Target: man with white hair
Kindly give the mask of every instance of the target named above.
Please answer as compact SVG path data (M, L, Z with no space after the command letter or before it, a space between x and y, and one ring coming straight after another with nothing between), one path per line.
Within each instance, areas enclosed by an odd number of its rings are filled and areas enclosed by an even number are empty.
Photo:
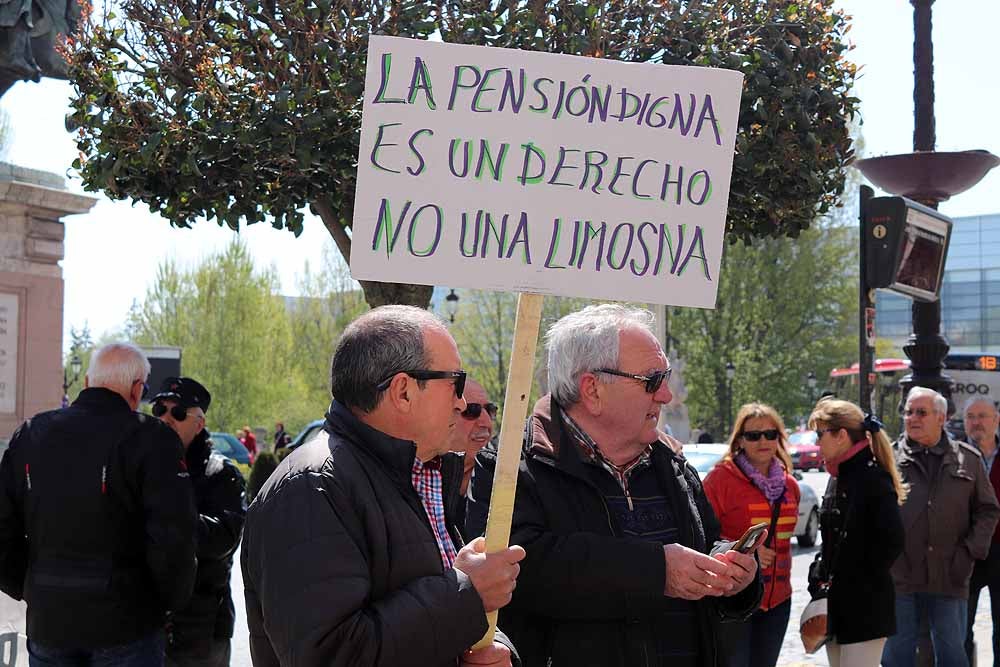
M498 410L498 406L490 400L484 387L470 377L466 381L464 396L466 400L466 407L461 414L461 419L457 420L451 438L451 451L461 454L463 470L458 496L459 502L455 512L457 524L465 539L469 540L477 535L470 535L465 529L466 513L466 505L465 500L475 464L476 454L490 443Z
M164 624L167 610L183 607L192 593L195 571L195 504L181 443L174 431L157 419L137 413L151 366L142 351L130 344L116 343L99 348L92 357L81 394L69 407L38 414L16 430L0 464L0 588L9 596L27 601L27 633L31 665L78 665L83 664L162 665L164 661Z
M994 667L1000 667L1000 524L993 534L987 558L975 562L970 583L966 643L966 652L971 664L974 648L973 628L981 591L985 586L989 588L993 634L992 639ZM998 449L998 427L1000 423L1000 414L992 397L988 395L976 395L967 402L964 411L964 428L970 443L976 446L982 454L988 477L994 492L1000 495L1000 466L994 465Z
M510 538L527 550L511 605L500 611L500 620L528 665L599 665L606 667L713 666L717 664L715 626L722 618L744 618L756 609L763 593L752 543L748 554L726 549L709 556L720 529L696 471L683 460L679 443L656 428L660 409L673 399L668 384L671 368L652 330L651 312L607 304L588 307L559 319L547 332L549 394L537 403L527 426ZM487 447L478 456L470 496L476 504L489 502L496 453ZM473 535L483 530L470 520L487 514L470 507L468 524Z
M893 448L902 481L908 486L908 494L901 507L905 536L904 552L895 562L891 571L895 586L897 634L888 638L881 662L886 667L914 666L918 631L924 618L929 624L936 665L967 665L968 661L964 648L970 580L975 560L986 558L1000 509L980 454L976 447L950 439L944 429L947 413L947 401L941 394L928 388L914 387L907 396L904 411L904 432Z

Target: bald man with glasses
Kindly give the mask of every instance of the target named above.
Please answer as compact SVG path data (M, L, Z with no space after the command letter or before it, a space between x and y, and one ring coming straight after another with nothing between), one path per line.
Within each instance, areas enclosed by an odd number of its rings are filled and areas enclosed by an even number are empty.
M487 556L483 539L464 546L453 516L463 467L451 450L451 435L467 409L466 380L457 346L443 323L426 310L405 306L383 306L366 313L348 326L338 342L331 365L332 402L324 426L328 438L311 439L286 458L265 483L249 509L241 556L254 667L288 665L430 667L454 667L458 664L503 667L520 664L503 637L483 649L470 650L487 632L486 613L508 604L524 553L518 545Z
M762 592L755 555L723 549L710 556L720 528L696 472L680 455L681 445L657 429L661 408L672 400L669 363L652 330L652 313L611 304L591 306L558 320L547 332L549 393L536 404L527 426L515 504L511 539L528 551L511 604L500 611L500 620L529 665L599 665L603 667L716 666L715 624L724 618L743 619L757 608ZM473 535L483 532L497 453L487 448L478 455L471 488L467 527Z

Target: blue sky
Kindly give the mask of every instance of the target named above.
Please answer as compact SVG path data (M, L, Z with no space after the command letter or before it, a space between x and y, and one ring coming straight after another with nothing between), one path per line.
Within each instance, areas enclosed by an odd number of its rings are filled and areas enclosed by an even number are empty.
M168 256L187 266L225 245L233 234L206 221L189 230L172 229L164 219L151 215L146 208L100 198L91 213L66 219L65 299L64 330L88 323L95 335L120 327L132 301L141 298L154 277L157 265ZM933 5L936 109L938 150L986 149L1000 156L1000 77L995 70L996 30L1000 23L1000 3L995 0L939 0ZM866 156L910 152L912 145L912 8L908 0L842 0L837 4L855 17L849 37L855 46L849 57L863 67L856 94L861 98ZM0 102L8 114L14 135L6 160L20 165L68 175L77 149L63 126L71 88L67 82L45 80L39 84L17 84ZM319 220L308 220L299 239L261 224L242 231L258 263L277 268L286 293L295 293L295 279L305 261L318 265L328 235ZM976 187L941 205L942 212L954 216L1000 212L1000 168ZM80 191L79 181L70 179L69 188Z

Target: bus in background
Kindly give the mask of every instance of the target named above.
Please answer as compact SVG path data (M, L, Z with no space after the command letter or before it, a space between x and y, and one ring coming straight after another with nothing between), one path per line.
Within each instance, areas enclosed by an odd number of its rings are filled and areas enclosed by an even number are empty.
M952 397L956 412L945 426L954 438L961 439L965 438L962 414L966 401L975 396L990 395L996 403L1000 398L1000 355L977 353L954 353L946 356L944 363L944 373L952 378L954 385ZM885 425L890 438L896 438L902 429L899 405L901 391L898 383L909 371L909 359L876 359L875 364L875 375L873 408ZM831 371L829 390L839 397L854 401L858 401L858 363L848 368L836 368Z

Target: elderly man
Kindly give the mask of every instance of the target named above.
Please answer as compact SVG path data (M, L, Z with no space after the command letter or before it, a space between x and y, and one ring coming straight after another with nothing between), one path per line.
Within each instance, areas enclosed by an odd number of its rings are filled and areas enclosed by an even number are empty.
M8 596L26 600L28 645L31 665L162 665L164 660L164 626L166 610L184 607L191 594L195 576L195 509L191 483L184 466L182 446L176 434L159 420L137 413L151 366L142 351L130 344L114 343L93 353L80 396L67 408L38 414L16 430L0 466L0 587Z
M963 645L966 629L969 586L974 560L986 558L1000 510L979 451L974 446L951 440L944 430L947 413L947 399L931 389L916 386L907 395L904 411L904 433L894 446L896 461L903 481L909 489L901 510L905 534L904 552L894 564L891 571L895 586L897 634L889 638L883 651L882 664L886 667L914 666L918 629L923 618L929 624L936 665L966 665L967 659Z
M728 550L708 556L720 529L697 474L677 452L680 444L656 429L660 409L673 398L667 384L671 368L651 329L652 313L616 305L589 306L556 322L547 332L549 395L537 402L527 428L515 502L512 537L528 551L511 605L501 611L501 621L529 665L599 665L603 667L710 666L717 664L714 624L724 616L744 618L757 608L762 592L755 556ZM487 448L479 454L471 488L476 503L488 502L496 454Z
M524 550L517 546L486 556L483 539L463 547L445 501L457 493L462 467L441 466L441 457L450 450L451 433L467 404L463 396L466 378L456 344L442 323L425 310L404 306L382 306L362 316L345 329L334 354L331 369L333 399L325 426L330 438L306 443L285 459L260 490L248 512L241 557L254 665L343 666L451 667L456 664L511 665L510 648L498 642L477 651L468 651L488 629L484 614L504 606L510 599Z
M475 465L475 455L489 443L493 433L493 427L497 414L497 405L490 401L485 389L471 378L467 378L464 395L466 402L466 407L457 423L452 435L451 451L460 453L463 466L460 494L455 513L455 519L465 539L470 537L465 530L466 508L465 499Z
M153 398L152 412L178 434L185 449L185 462L194 487L198 517L197 548L198 565L194 595L186 607L174 610L169 619L166 654L168 667L228 667L235 621L235 610L230 588L230 578L234 554L239 544L246 509L243 476L234 464L222 455L213 451L205 426L205 413L211 404L211 395L198 381L185 377L169 377L164 380L159 392Z
M993 645L994 667L1000 667L1000 523L994 532L987 559L976 561L970 582L967 625L966 652L971 664L974 649L973 628L981 590L988 586L993 624ZM980 450L992 488L1000 497L1000 466L994 465L998 449L998 427L1000 423L1000 414L992 397L988 395L978 395L969 400L964 411L964 426L969 442Z

